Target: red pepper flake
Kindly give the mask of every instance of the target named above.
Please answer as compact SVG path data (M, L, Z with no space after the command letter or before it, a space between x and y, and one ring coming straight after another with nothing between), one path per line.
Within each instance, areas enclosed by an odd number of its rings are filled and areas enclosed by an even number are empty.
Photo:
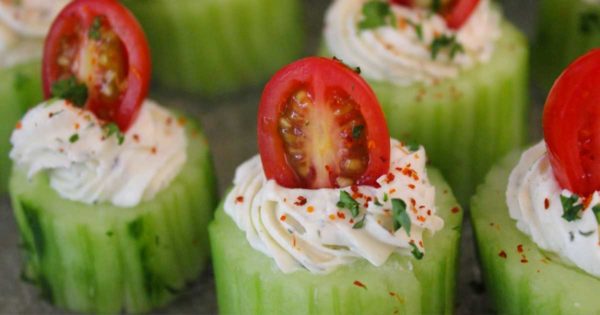
M415 180L419 180L419 177L416 171L411 168L411 164L409 164L401 170L402 174Z
M334 219L335 221L336 217L334 214L330 214L329 217L329 219L333 221Z
M419 246L422 248L424 248L424 244L422 240L419 240Z
M79 123L75 123L74 128L76 129L74 130L79 130L80 126L80 124Z
M427 215L430 216L432 215L432 211L431 210L427 210Z
M171 125L173 120L172 117L168 117L165 122L167 126L170 126Z
M339 211L337 213L337 217L339 217L341 219L345 219L345 214L343 212Z
M17 130L22 128L22 122L20 121L18 121L15 128L17 129Z
M517 247L518 254L519 253L523 253L523 246L522 244L518 244Z
M314 207L312 206L308 206L307 208L307 212L309 213L313 213L314 211Z
M307 203L307 199L303 196L299 196L298 195L296 203L295 201L294 204L294 205L299 206L303 206Z
M528 261L526 257L522 257L522 260L521 258L520 262L526 264L524 263L528 263Z
M426 220L427 219L423 216L419 215L418 217L417 215L417 220L421 222L425 222Z
M499 255L499 257L506 259L507 257L507 255L505 251L503 250L501 250L498 255Z
M134 133L133 138L135 142L139 142L140 140L140 136L137 134L135 134Z
M286 218L287 218L285 214L283 214L282 216L281 214L280 221L284 222L285 220L286 222Z
M545 198L544 203L544 207L545 209L549 209L550 205L550 200L547 198Z
M454 215L455 214L459 212L460 210L460 208L456 206L452 208L451 211Z
M244 197L242 196L237 196L235 202L238 203L243 203L244 201Z
M157 152L157 150L156 146L153 146L151 149L151 153L154 154L158 153Z
M415 189L415 185L413 184L409 184L408 187L409 189L414 190Z
M367 289L366 285L361 282L357 280L356 280L352 283L356 286L364 289Z
M389 190L389 193L390 195L395 193L397 190L393 188Z
M295 235L293 236L292 237L292 247L294 247L295 249L297 242L296 244L296 239Z
M412 207L416 207L416 200L414 198L410 198L410 203Z
M181 126L185 125L187 121L185 117L179 117L178 120L178 124Z
M395 179L395 175L392 173L388 173L386 176L385 182L389 184L390 183Z
M351 187L351 191L354 193L358 193L359 191L359 189L357 185L352 185Z

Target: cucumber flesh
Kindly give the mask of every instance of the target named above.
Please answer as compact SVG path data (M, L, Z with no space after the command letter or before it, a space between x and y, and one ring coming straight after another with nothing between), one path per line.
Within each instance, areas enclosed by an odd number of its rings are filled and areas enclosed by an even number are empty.
M498 313L507 314L597 314L600 309L600 299L596 296L600 289L600 280L574 267L567 266L540 250L529 237L516 228L516 222L510 218L505 199L505 193L510 173L517 163L520 156L520 151L511 154L494 167L488 175L484 184L479 187L477 193L473 198L470 210L486 286L492 297ZM519 253L518 248L521 244L524 253Z
M215 182L206 139L193 127L188 128L188 159L182 171L166 189L158 193L153 200L141 203L134 208L120 208L106 203L90 205L63 199L50 187L47 174L41 173L28 180L23 170L15 168L10 183L10 191L13 207L23 242L25 262L24 276L40 287L43 297L59 307L74 311L90 313L141 313L167 304L185 288L186 283L193 281L206 265L209 253L207 225L211 219L216 201Z
M376 267L362 259L326 275L312 274L305 270L284 275L278 268L273 259L255 250L249 245L245 235L221 207L217 210L216 217L209 229L219 308L222 314L392 314L397 313L452 314L454 309L454 293L459 241L462 218L462 211L451 211L458 204L438 171L428 169L429 178L436 189L436 202L438 213L445 221L444 228L433 236L427 235L424 240L427 251L423 260L395 254L381 267Z
M212 96L239 89L248 85L255 85L264 81L278 69L287 63L299 57L302 51L304 35L301 19L301 8L299 0L175 0L127 0L123 2L134 13L144 28L148 37L153 57L153 71L157 82L171 89Z
M526 38L513 26L504 21L501 26L502 34L496 45L495 51L490 61L461 72L458 78L444 80L432 85L416 83L404 87L385 82L369 81L378 98L386 117L390 133L393 137L403 141L421 144L427 148L428 158L433 165L441 170L462 205L466 206L476 187L483 179L498 157L502 156L524 144L526 130L525 126L528 104L528 51ZM322 55L330 55L325 50Z
M0 193L4 193L7 188L8 179L10 175L11 163L8 156L11 148L10 143L10 137L18 121L29 107L37 105L42 101L41 84L41 66L39 61L32 61L0 70L0 116L3 120L0 124Z

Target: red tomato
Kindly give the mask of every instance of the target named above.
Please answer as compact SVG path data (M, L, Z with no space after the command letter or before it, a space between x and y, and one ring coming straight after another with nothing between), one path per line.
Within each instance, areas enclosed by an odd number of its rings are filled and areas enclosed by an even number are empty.
M562 187L582 196L587 196L600 188L600 124L598 120L600 116L600 49L595 49L573 62L559 77L552 88L546 102L543 118L544 135L554 175Z
M440 0L440 13L444 18L449 28L454 29L459 29L467 21L481 0ZM419 6L431 8L432 4L428 1L410 0L390 0L391 3L411 7Z
M85 83L88 90L88 97L86 105L100 119L114 122L125 132L136 118L139 109L148 92L151 67L149 48L142 29L132 14L115 0L75 0L63 9L51 27L45 43L43 61L43 78L44 92L47 98L51 97L52 85L57 81L74 77L79 82Z
M280 185L290 188L329 188L353 185L377 185L376 179L389 171L390 139L384 116L374 93L366 82L359 75L339 61L318 57L309 57L290 64L277 72L266 86L261 99L258 116L258 141L260 154L266 177L277 181Z

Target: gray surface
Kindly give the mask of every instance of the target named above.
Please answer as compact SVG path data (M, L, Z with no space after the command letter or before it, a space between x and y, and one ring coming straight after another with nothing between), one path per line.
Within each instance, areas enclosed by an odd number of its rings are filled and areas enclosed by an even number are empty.
M202 122L212 148L221 191L229 185L236 166L257 152L255 134L255 119L260 89L257 88L216 100L208 101L189 96L175 95L163 92L156 96L163 103L186 110ZM0 314L65 314L41 300L35 288L19 280L20 268L20 259L18 249L18 236L8 201L3 197L0 201ZM457 314L484 314L493 313L480 279L480 273L475 256L471 225L466 221L463 234L457 297ZM196 284L180 298L164 310L160 310L155 314L208 314L217 313L212 272L209 270L202 275ZM536 0L505 0L503 2L508 16L529 35L532 35L533 15ZM313 51L319 40L322 15L328 1L318 0L306 0L306 19L309 26L308 52ZM532 117L530 121L532 140L540 138L540 105L544 95L532 89Z

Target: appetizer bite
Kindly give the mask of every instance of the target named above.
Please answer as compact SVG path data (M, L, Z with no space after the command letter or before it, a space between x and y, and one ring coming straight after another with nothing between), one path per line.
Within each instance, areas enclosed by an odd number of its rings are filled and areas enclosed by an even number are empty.
M600 150L598 139L599 132L597 120L600 115L600 50L594 50L577 60L567 68L554 84L546 103L543 119L544 141L528 149L521 155L513 153L493 169L473 199L471 213L487 287L492 294L499 313L515 314L522 313L549 314L596 314L600 308L600 302L596 293L600 288L600 237L598 224L600 217L600 166L597 154Z
M242 0L212 1L186 0L124 0L123 3L131 9L146 30L154 59L154 79L161 85L173 90L210 96L232 92L248 86L257 85L265 81L278 69L301 55L304 41L304 30L300 0L258 0L254 1Z
M549 90L553 83L564 68L578 57L593 48L600 47L600 1L596 0L540 0L539 5L539 14L536 39L532 51L532 57L533 76L537 83L545 90Z
M454 306L454 285L462 216L461 209L438 171L426 167L427 157L423 146L412 146L390 138L377 98L366 82L352 69L338 61L319 57L311 57L297 61L277 72L266 86L261 99L258 117L258 142L260 154L248 160L237 169L232 188L209 228L220 312L227 314L329 314L452 313Z
M76 0L67 5L54 22L45 44L43 64L43 79L46 101L28 111L12 134L10 156L14 163L9 189L13 208L21 235L25 260L23 277L36 285L48 301L64 309L90 313L140 313L165 305L184 289L188 282L195 280L206 264L209 252L207 227L216 201L211 161L206 140L196 125L184 116L174 113L147 99L150 70L149 50L142 30L131 13L116 1L94 0Z
M68 0L41 1L37 0L7 0L0 2L0 101L0 161L0 193L4 193L10 173L10 160L8 156L10 145L8 140L17 121L31 105L39 103L43 98L41 91L41 74L40 63L43 47L43 39L52 21Z
M498 8L489 0L428 1L424 0L335 0L325 18L323 55L334 56L353 67L358 67L379 98L392 136L426 146L432 164L439 168L453 188L460 202L465 204L496 158L523 144L525 132L524 125L528 101L527 92L528 50L525 38L517 29L504 20Z

